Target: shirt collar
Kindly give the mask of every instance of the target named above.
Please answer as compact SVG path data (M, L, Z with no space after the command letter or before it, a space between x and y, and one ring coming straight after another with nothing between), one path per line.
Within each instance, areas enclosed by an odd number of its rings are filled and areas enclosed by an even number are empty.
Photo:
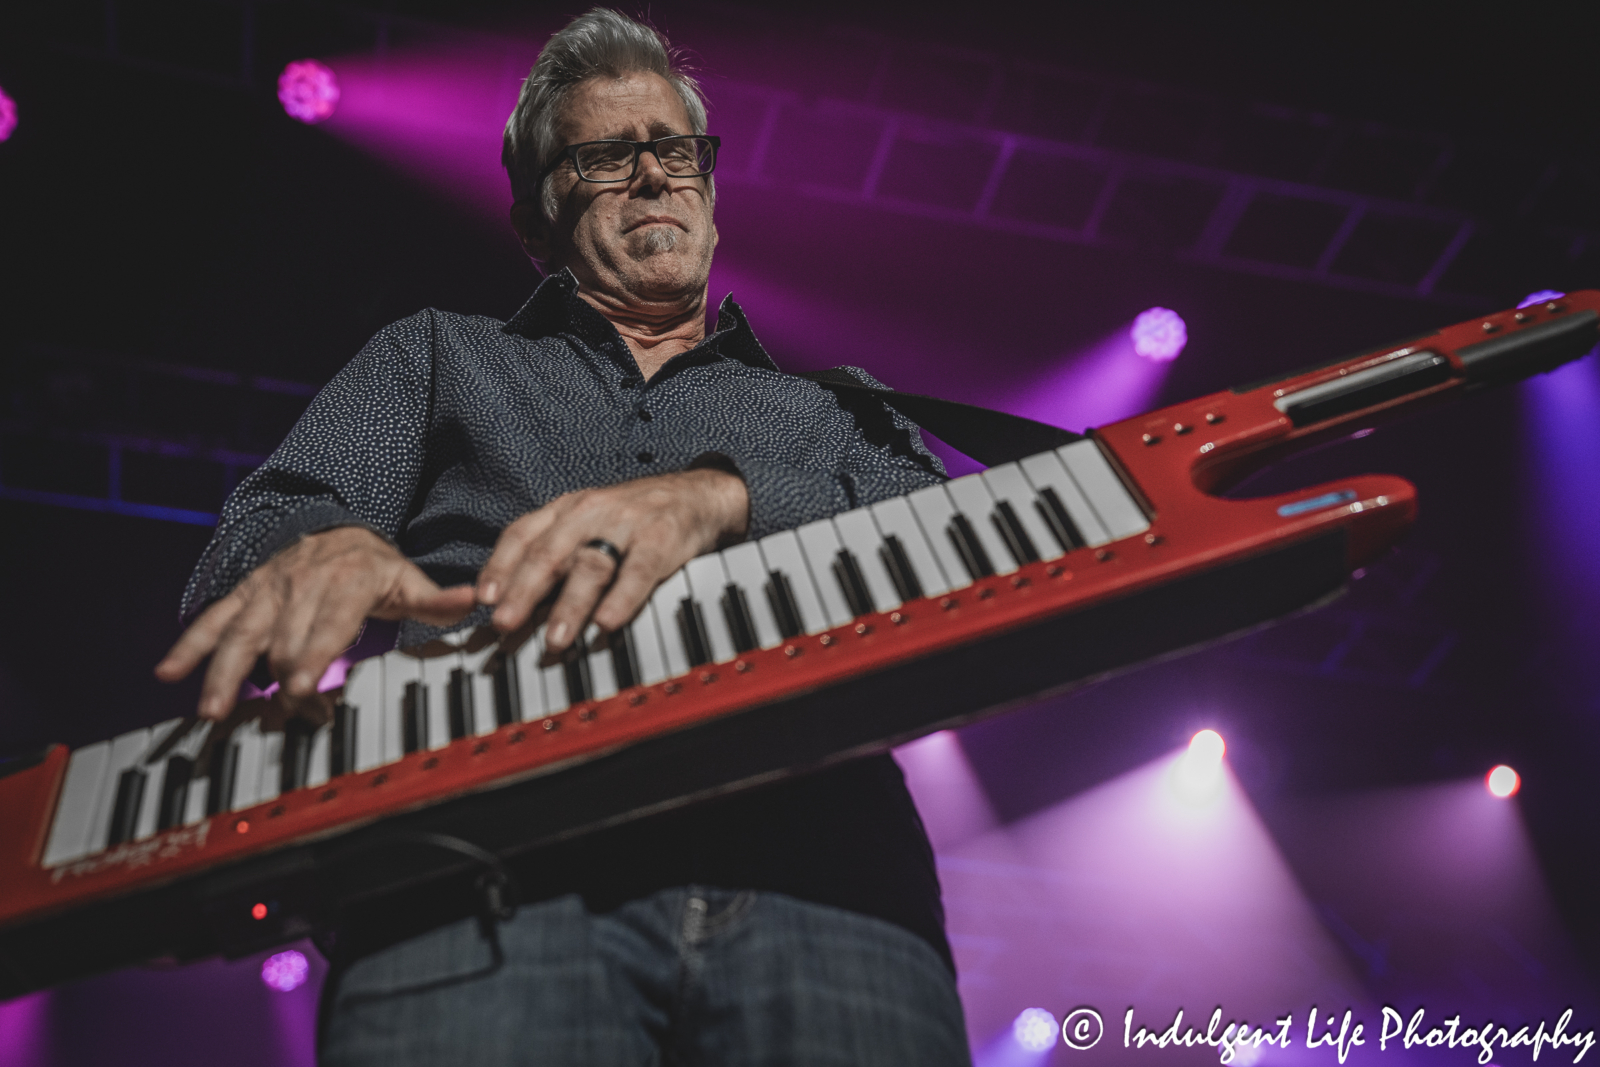
M565 332L572 333L603 343L617 338L614 328L600 313L578 295L579 283L570 270L565 268L543 280L529 300L505 323L504 332L537 339ZM741 307L728 295L719 306L715 330L693 351L712 353L737 360L751 367L776 371L780 370L755 336Z

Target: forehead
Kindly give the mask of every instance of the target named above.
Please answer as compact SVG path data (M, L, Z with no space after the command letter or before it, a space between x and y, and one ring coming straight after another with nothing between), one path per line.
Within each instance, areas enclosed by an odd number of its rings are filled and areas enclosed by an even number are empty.
M688 115L681 98L666 79L653 73L632 72L619 78L597 77L579 83L568 94L556 127L565 143L614 138L644 140L667 134L692 132Z

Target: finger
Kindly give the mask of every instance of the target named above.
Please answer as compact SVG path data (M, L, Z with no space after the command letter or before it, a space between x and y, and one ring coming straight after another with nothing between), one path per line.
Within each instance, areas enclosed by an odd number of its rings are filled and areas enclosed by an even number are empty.
M649 562L628 557L624 561L614 581L592 614L592 621L608 632L616 632L634 619L661 581L676 569L651 566Z
M187 676L215 647L221 635L244 607L246 597L241 589L236 590L208 607L184 632L155 668L157 678L166 682L176 682Z
M499 603L517 570L527 549L548 530L565 507L560 500L516 520L503 530L488 561L480 572L476 585L477 598L481 603L491 605Z
M526 548L515 570L508 577L491 620L497 629L507 633L522 625L533 611L566 575L573 565L576 545L572 534L559 526L547 531L541 539Z
M367 612L374 617L389 620L411 619L437 626L450 625L469 614L478 603L473 586L463 585L442 589L419 568L408 562L402 567L390 588L380 601Z
M577 551L561 592L550 613L546 633L546 647L552 655L559 655L572 645L587 623L596 605L616 575L618 568L608 555L597 550L584 548Z
M366 614L364 598L334 596L323 599L318 605L316 613L305 621L291 659L282 662L278 675L281 685L280 692L285 705L293 712L316 697L318 683L324 677L335 658L355 640Z
M294 695L301 696L314 690L320 672L307 679L302 677L308 669L303 660L302 652L319 616L332 605L353 599L358 602L365 598L349 596L346 590L333 591L332 584L324 582L291 583L286 599L272 624L268 640L267 657L272 674L278 680L281 690L294 690Z
M259 657L268 647L278 605L274 596L262 595L253 598L247 607L239 613L218 640L203 682L198 712L203 718L220 719L235 705L240 687Z

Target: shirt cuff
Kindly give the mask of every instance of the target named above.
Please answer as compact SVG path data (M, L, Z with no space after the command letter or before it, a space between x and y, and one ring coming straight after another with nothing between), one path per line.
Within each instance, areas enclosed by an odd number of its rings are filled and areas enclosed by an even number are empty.
M848 510L853 505L844 478L830 473L804 470L785 464L776 464L747 459L734 459L718 454L706 454L695 461L696 467L715 466L738 474L745 483L750 503L749 523L746 538L752 541ZM719 463L704 462L714 455Z

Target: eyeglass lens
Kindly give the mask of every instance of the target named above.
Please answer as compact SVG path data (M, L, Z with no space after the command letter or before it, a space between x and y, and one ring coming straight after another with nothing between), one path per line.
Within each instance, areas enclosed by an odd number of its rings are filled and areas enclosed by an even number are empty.
M580 175L589 180L614 181L627 179L635 172L636 152L632 142L596 142L579 146L574 155ZM663 169L673 176L692 176L709 173L714 162L714 151L710 138L686 135L660 139L656 143L656 155Z

